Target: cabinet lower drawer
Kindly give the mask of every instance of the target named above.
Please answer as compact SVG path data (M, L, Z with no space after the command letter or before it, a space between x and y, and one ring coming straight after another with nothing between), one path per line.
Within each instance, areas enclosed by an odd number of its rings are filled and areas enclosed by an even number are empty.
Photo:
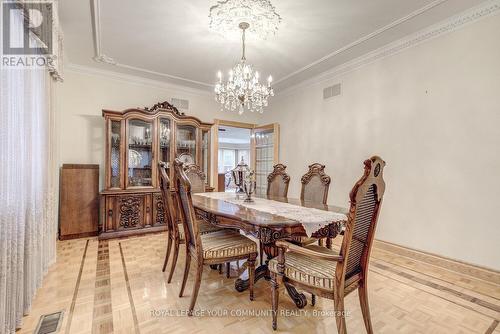
M156 231L166 229L166 224L162 198L160 193L127 193L125 194L110 194L101 195L101 223L100 236L104 234L113 234L110 237L149 232L147 231L152 228Z

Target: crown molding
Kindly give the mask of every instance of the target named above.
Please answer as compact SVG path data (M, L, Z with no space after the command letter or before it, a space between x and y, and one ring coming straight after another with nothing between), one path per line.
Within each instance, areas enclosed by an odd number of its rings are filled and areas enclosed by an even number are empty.
M319 84L325 81L331 80L341 75L352 71L381 59L391 56L410 48L421 44L430 40L457 30L467 25L496 14L500 13L500 0L489 0L479 5L419 31L396 41L388 44L352 60L339 65L316 76L296 84L281 91L276 95L275 99L278 100L285 96L287 96L299 89Z
M407 15L397 20L392 22L385 26L369 34L364 36L353 42L313 62L283 77L276 81L275 84L277 84L288 80L294 76L307 70L314 66L334 57L341 53L353 48L383 33L388 30L393 28L417 16L422 14L435 7L449 0L435 0L427 5L414 11Z
M89 66L80 65L72 63L68 63L64 65L67 72L89 75L99 76L125 83L138 85L160 89L170 90L190 94L206 97L211 97L212 95L211 91L207 90L188 87L182 85L178 85L162 81L145 78L141 76L131 75L109 70L104 70Z
M314 77L298 83L278 92L277 96L282 96L298 87L302 87L330 79L343 73L351 71L363 65L394 54L408 48L457 29L462 26L497 12L500 7L500 0L490 0L480 5L420 31L347 62ZM91 0L91 13L95 56L93 57L94 61L137 72L158 76L192 85L197 85L212 89L214 84L189 79L143 68L120 63L112 57L102 53L100 14L100 0ZM314 66L363 43L403 23L436 7L449 0L436 0L427 5L339 49L275 81L275 85L292 79L292 77L309 69ZM145 81L158 83L163 82L151 79ZM129 75L131 77L139 79L136 75ZM203 89L192 88L197 91L203 91ZM172 83L172 87L180 87ZM123 76L118 71L118 76Z
M164 77L175 80L178 80L182 82L199 85L205 87L212 89L214 88L214 84L211 84L194 80L187 79L182 77L172 75L164 73L146 69L142 68L119 63L115 63L115 66L127 69L155 75Z

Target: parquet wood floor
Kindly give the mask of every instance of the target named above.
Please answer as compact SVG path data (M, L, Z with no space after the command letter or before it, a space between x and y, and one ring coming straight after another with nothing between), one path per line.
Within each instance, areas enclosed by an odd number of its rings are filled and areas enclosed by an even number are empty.
M63 310L64 316L61 332L72 333L271 333L270 300L270 283L262 280L256 284L255 301L249 302L248 293L239 293L234 290L234 279L244 268L233 265L230 280L206 266L196 307L197 317L187 317L185 313L189 303L194 273L190 274L185 297L178 298L184 263L184 247L182 245L177 267L171 284L166 284L166 275L161 272L167 237L165 233L103 241L93 238L58 242L57 262L50 270L37 294L31 313L23 318L23 326L17 333L32 333L42 314ZM377 241L372 252L369 277L369 294L373 326L376 333L500 333L500 273L474 267ZM283 290L280 297L280 315L278 319L278 333L336 333L335 318L328 313L333 311L333 301L319 298L316 306L298 310ZM347 328L349 333L365 333L356 291L346 298Z

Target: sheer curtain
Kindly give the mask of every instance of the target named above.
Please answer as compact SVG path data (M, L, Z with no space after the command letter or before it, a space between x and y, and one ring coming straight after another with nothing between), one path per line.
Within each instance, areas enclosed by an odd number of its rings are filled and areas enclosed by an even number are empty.
M16 328L20 327L23 315L29 311L37 289L49 267L55 260L55 253L57 226L57 194L56 141L54 136L55 116L51 98L55 83L47 68L19 69L9 69L2 67L0 73L0 262L0 333L14 333ZM22 39L22 30L10 34ZM16 20L22 20L22 17L11 17Z

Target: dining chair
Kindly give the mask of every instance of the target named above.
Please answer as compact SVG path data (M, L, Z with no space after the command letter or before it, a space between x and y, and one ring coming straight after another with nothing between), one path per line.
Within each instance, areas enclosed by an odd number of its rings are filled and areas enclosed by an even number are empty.
M385 163L380 157L374 156L364 162L364 173L360 180L356 183L350 193L350 209L342 244L339 252L315 245L301 247L286 241L277 241L278 256L269 262L272 292L272 326L276 331L277 325L277 314L279 294L279 284L285 283L329 299L333 299L338 333L342 334L346 333L344 302L345 296L357 289L363 318L367 332L373 333L368 302L367 279L369 259L376 227L385 189L385 183L383 179L383 171Z
M172 190L170 180L167 173L165 162L159 161L160 181L160 186L165 214L168 237L167 248L162 271L165 272L173 245L172 262L167 282L170 283L176 266L180 245L185 243L185 238L184 229L181 222L177 223L179 220L175 217L178 217L176 207L176 201L175 201L177 193ZM201 234L209 233L221 230L222 229L211 225L199 219L197 222Z
M301 201L326 205L327 203L329 187L330 187L331 179L324 171L325 165L314 163L310 165L309 164L307 173L302 176L301 181L302 184L300 197ZM329 238L324 238L320 239L309 237L295 237L292 241L301 246L305 246L313 243L317 241L319 245L324 246L324 240L326 239L328 248L331 248L332 240Z
M302 184L300 198L302 201L306 201L316 203L327 204L329 186L330 188L331 178L323 172L326 166L318 163L314 163L310 165L309 164L307 173L302 176L301 181Z
M273 166L273 170L267 177L267 190L266 194L269 196L282 197L287 197L288 189L290 180L290 176L285 172L287 166L283 164L279 163Z
M191 191L193 194L205 192L206 177L205 173L201 169L201 167L195 164L184 164L184 170L191 184ZM225 266L226 273L226 277L229 278L230 276L231 266L229 262ZM222 273L222 265L218 266L219 273L223 274ZM212 269L217 269L215 265Z
M189 272L191 260L195 262L196 270L196 275L188 314L191 315L195 304L201 283L203 269L203 265L223 264L228 262L242 260L247 260L247 265L250 283L249 288L250 300L254 300L254 291L255 261L257 257L257 244L250 239L231 229L224 229L213 233L201 234L198 224L196 224L196 216L192 200L191 184L183 168L183 163L179 159L175 159L174 165L176 173L176 188L178 189L181 206L181 211L186 239L186 253L184 274L179 297L183 295Z
M288 193L288 189L290 181L290 176L286 172L287 166L283 164L279 163L273 166L273 170L267 177L267 188L266 195L273 197L281 197L286 198ZM260 264L263 264L263 244L259 241L259 250Z
M191 184L191 189L192 193L200 193L205 192L206 176L205 174L199 166L195 164L185 164L184 166L184 170Z

